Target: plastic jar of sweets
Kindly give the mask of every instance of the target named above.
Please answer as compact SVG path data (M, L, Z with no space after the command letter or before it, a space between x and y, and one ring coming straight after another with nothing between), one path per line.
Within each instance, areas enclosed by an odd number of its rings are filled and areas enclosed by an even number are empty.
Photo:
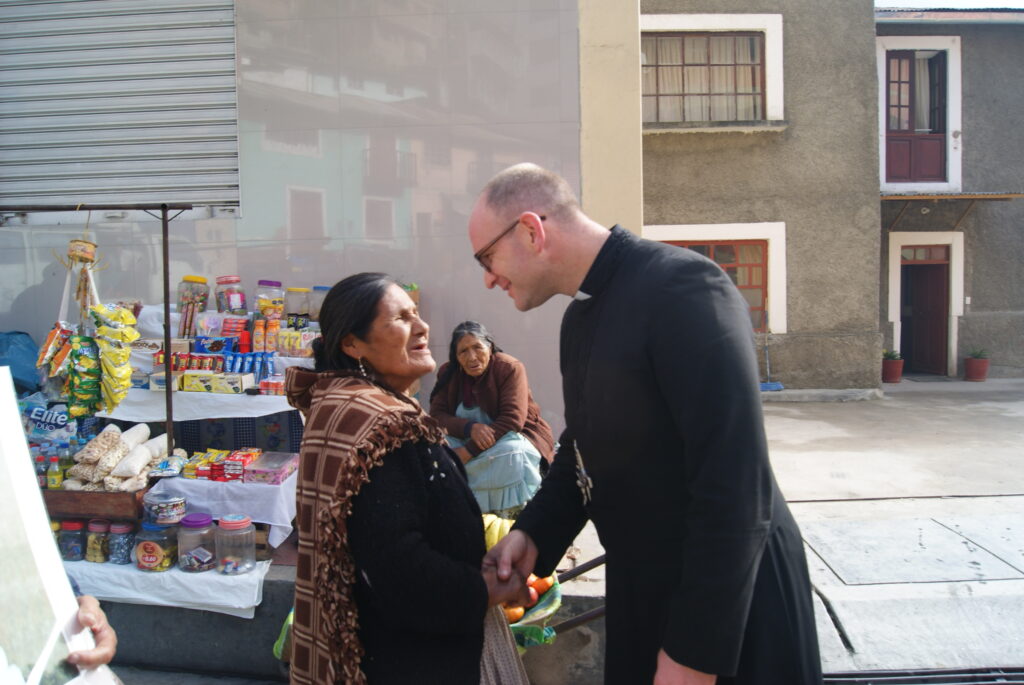
M212 518L210 514L200 513L192 513L182 518L178 531L178 563L181 570L187 572L200 572L213 569L217 566L215 534Z
M242 514L224 515L220 520L216 532L217 571L223 574L240 574L252 570L255 566L255 528L249 516Z
M83 521L61 521L61 528L58 535L58 546L60 553L62 559L66 561L78 561L84 558L85 535Z
M177 292L178 300L178 312L181 313L185 311L185 306L189 304L194 305L196 312L202 312L206 310L206 305L209 298L210 289L206 277L195 275L184 275L178 286Z
M85 560L98 563L104 563L108 560L109 554L109 529L110 525L109 521L102 519L93 519L88 522L86 540Z
M236 275L217 276L216 282L215 297L218 312L244 316L248 313L245 293L240 281L240 277Z
M317 285L313 287L309 297L309 320L318 323L323 301L330 289L329 286Z
M285 293L279 281L265 280L259 280L255 296L256 302L256 317L270 321L281 319L284 315Z
M286 290L286 303L287 327L297 330L300 330L306 327L310 319L309 310L309 302L310 288L302 287L288 287Z
M164 526L176 524L184 517L186 510L186 501L184 497L162 493L157 493L150 490L143 497L143 507L145 514L145 520Z
M111 524L108 539L108 562L123 565L132 563L131 555L135 542L134 527L131 523L125 522L116 522Z
M135 549L136 565L140 570L155 572L161 572L166 571L175 566L177 557L177 534L176 527L160 525L146 520L142 525L141 529L135 537L136 543Z

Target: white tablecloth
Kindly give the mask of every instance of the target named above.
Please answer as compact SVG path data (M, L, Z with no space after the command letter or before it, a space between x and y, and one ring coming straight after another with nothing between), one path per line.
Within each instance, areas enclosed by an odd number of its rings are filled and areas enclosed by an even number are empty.
M267 523L271 526L268 536L269 545L278 547L292 531L292 522L296 514L296 492L297 472L293 472L282 484L246 483L238 481L214 481L187 479L180 476L160 479L150 490L154 493L185 497L188 512L198 511L208 513L216 519L224 515L240 513L249 515L254 522Z
M234 418L255 417L293 410L284 396L268 395L225 394L175 391L173 395L173 419L177 421L217 418ZM133 422L149 422L164 421L166 417L165 392L133 388L112 413L98 412L98 416Z
M64 561L65 570L77 583L84 594L93 595L102 600L213 611L245 618L253 618L255 608L262 600L262 584L272 562L268 561L258 562L252 571L238 575L221 575L214 570L198 573L186 573L177 568L162 572L148 572L137 569L134 564L122 565L81 561L70 562Z

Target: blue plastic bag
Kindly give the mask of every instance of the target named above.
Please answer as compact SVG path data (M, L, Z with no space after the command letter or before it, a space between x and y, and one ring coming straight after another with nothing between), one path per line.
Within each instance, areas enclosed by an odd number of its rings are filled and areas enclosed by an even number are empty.
M0 332L0 366L9 366L17 388L21 391L34 392L38 387L39 374L35 365L40 350L28 333L18 331Z

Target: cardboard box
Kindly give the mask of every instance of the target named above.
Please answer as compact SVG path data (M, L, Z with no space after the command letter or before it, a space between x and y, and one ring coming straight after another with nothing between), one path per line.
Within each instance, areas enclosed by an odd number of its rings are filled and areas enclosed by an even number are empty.
M151 353L159 351L163 346L163 338L140 338L130 343L131 350L139 350ZM171 353L189 353L191 350L191 340L182 338L171 338Z
M181 381L181 390L189 392L208 392L222 394L241 394L248 388L256 384L254 375L250 373L246 374L230 373L218 373L206 370L191 370L183 373Z
M165 372L161 371L155 373L149 374L149 387L150 391L165 392ZM181 373L176 374L172 374L173 383L172 386L172 391L177 391L180 385Z

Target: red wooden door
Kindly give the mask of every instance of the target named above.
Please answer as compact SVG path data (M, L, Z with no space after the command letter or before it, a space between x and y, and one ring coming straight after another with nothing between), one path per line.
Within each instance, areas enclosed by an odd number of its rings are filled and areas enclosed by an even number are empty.
M947 373L947 343L949 272L949 264L920 264L911 266L905 270L910 280L910 315L908 323L911 327L910 338L909 370L943 375Z

